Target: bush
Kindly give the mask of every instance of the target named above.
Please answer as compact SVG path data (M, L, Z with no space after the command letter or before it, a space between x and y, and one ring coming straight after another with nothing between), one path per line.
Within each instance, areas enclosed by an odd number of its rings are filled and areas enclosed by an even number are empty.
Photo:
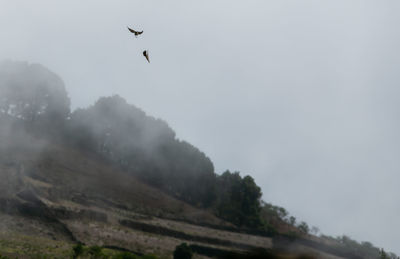
M105 256L102 251L102 248L99 246L93 246L89 248L88 253L90 254L92 258L105 258Z
M141 259L157 259L157 256L153 255L145 255L140 258Z
M79 243L74 246L73 247L74 255L73 253L73 258L76 258L84 253L84 248L82 244L80 243Z
M178 245L175 250L174 253L174 259L191 259L193 255L193 253L191 249L186 243L181 243L183 244Z
M140 258L142 259L157 259L157 257L153 255L145 255Z
M136 257L134 254L127 252L120 252L122 253L118 253L118 254L113 256L112 258L115 259L137 259L137 255Z

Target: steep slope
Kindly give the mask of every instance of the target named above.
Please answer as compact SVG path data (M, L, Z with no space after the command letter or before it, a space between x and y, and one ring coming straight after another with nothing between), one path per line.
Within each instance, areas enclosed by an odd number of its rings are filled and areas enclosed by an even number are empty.
M24 134L16 134L3 143L0 153L0 205L1 233L10 233L17 235L37 236L74 243L79 241L91 245L102 245L106 247L116 247L146 253L155 253L161 255L170 256L175 247L183 242L189 242L200 253L218 253L214 251L243 251L261 248L272 248L278 244L271 237L246 233L230 224L217 218L210 212L201 210L169 196L162 191L143 183L128 173L114 166L96 154L74 149L70 147L52 144ZM324 254L324 252L299 244L289 250L294 253L301 251L319 255ZM324 258L337 258L333 255L325 254Z
M186 241L197 255L222 258L294 258L304 253L316 258L378 258L379 250L369 245L355 243L348 239L323 239L308 235L289 221L284 209L261 202L262 191L251 176L243 176L238 172L227 171L221 175L216 174L211 160L200 150L186 142L176 138L175 133L163 120L153 118L118 96L100 98L94 105L71 113L69 107L69 99L60 78L40 65L12 62L0 65L0 254L4 252L13 256L30 256L32 244L36 252L48 248L45 240L53 240L54 246L65 248L43 254L50 257L57 255L64 258L73 245L79 242L116 249L133 251L137 254L152 253L169 258L177 245ZM25 245L23 251L18 251L18 240Z
M28 195L22 194L31 193L49 204L59 204L65 201L71 201L86 206L95 205L101 207L112 207L137 211L167 217L172 217L213 224L219 224L223 222L210 213L195 208L137 180L134 176L128 174L106 162L96 155L64 147L49 145L31 138L26 144L18 147L8 145L6 150L1 151L1 169L0 194L2 198L16 198L30 201ZM28 148L36 145L40 148L30 150Z

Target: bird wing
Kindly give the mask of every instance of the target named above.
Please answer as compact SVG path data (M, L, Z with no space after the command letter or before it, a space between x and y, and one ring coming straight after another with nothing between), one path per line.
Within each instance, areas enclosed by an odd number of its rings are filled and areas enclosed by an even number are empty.
M144 51L143 54L148 62L150 63L148 52L149 51Z
M138 33L134 30L128 27L127 26L128 30L132 33L136 33L134 34Z

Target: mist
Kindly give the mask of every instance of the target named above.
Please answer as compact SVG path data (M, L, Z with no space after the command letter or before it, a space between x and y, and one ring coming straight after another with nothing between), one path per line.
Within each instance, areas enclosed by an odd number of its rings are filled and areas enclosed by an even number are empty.
M320 228L323 233L333 235L347 234L358 240L367 240L398 253L399 227L398 185L399 125L397 117L399 91L397 86L399 62L398 2L392 1L296 1L198 2L170 1L166 3L134 1L115 1L108 3L89 1L34 2L0 0L0 22L1 40L0 59L23 60L43 64L62 76L71 99L72 109L88 107L100 97L118 94L147 113L167 121L178 137L191 143L205 153L213 162L218 173L230 168L251 175L262 188L263 199L287 208L293 215ZM142 38L136 39L127 31L126 25L145 30ZM142 49L149 49L151 63L147 64L141 54Z
M9 198L23 190L29 183L25 182L25 177L29 175L31 165L43 158L42 155L53 140L39 137L42 134L48 134L54 131L49 127L55 127L59 119L54 117L54 113L61 117L69 112L69 100L66 94L63 82L59 77L42 66L37 64L32 65L25 62L18 62L2 61L0 65L0 159L1 166L0 183L0 196L3 200ZM61 91L65 95L65 99L58 98ZM1 207L2 211L7 208Z

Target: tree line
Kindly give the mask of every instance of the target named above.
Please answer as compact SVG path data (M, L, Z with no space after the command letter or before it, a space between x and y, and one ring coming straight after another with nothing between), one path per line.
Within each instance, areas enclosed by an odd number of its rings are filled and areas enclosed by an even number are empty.
M69 98L61 78L41 65L18 62L2 62L0 66L0 120L3 130L6 124L16 128L22 128L27 132L37 137L46 138L95 153L145 182L160 189L173 196L197 207L212 209L218 216L239 226L254 227L261 226L260 214L261 208L261 190L250 176L243 177L237 172L227 171L221 175L216 174L211 160L197 148L185 141L178 139L175 133L165 121L147 115L140 109L128 103L121 96L102 97L89 107L71 111Z
M22 132L34 137L41 138L95 153L110 162L145 182L162 190L166 193L197 207L209 209L217 216L238 226L268 231L274 234L276 225L283 225L287 228L295 229L295 235L312 233L316 234L320 231L316 227L311 228L304 222L296 223L296 219L283 208L263 202L261 189L250 175L242 176L240 172L232 172L228 170L221 174L216 174L211 160L197 148L185 141L178 139L175 133L165 121L149 116L142 110L128 103L121 96L102 97L89 107L71 111L69 98L63 82L60 77L39 64L29 64L24 62L0 61L0 141ZM393 254L388 255L366 242L359 244L345 236L335 239L341 246L376 254L384 258L394 258Z

